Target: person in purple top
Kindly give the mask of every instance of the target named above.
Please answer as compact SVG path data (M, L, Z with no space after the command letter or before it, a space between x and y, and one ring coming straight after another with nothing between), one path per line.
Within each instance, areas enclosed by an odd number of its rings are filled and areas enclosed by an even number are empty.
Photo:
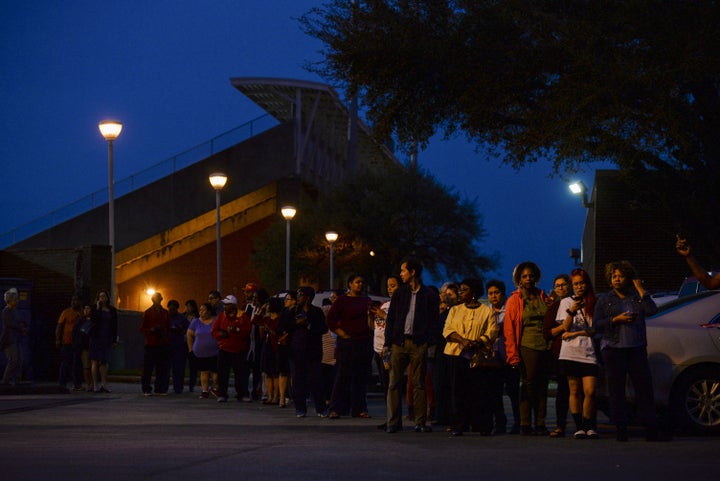
M218 343L212 335L212 327L215 319L213 306L209 303L204 303L199 308L200 317L193 320L187 330L187 338L188 348L191 354L194 355L197 368L200 373L200 380L202 392L199 398L204 399L209 398L211 393L217 398L218 374L217 375L218 352ZM210 379L211 375L214 389L210 389Z

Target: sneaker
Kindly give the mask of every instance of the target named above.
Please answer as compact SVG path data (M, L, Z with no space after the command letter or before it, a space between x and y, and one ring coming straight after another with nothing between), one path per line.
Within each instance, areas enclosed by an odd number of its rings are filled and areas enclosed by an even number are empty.
M573 436L574 439L584 439L588 437L587 432L583 430L579 430L575 432Z
M592 429L588 429L590 430L587 430L586 434L589 439L599 439L600 437L599 433Z
M227 401L227 397L221 396L220 395L217 399L217 402L220 403L226 403Z
M238 397L239 402L250 403L253 401L250 397L246 396L242 397Z
M306 417L306 413L301 411L296 411L296 417L299 418L304 418Z
M326 412L319 412L318 411L317 416L321 418L326 418L328 417L328 413Z
M156 392L155 394L158 396L168 396L168 393L166 392Z
M148 397L150 397L154 394L151 392L143 392L143 396Z
M204 391L200 394L199 399L207 399L211 396L210 395L209 393Z

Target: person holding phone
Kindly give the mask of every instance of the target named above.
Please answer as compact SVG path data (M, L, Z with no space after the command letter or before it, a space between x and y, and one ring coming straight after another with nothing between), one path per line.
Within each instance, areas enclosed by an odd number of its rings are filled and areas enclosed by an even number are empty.
M561 299L556 318L562 327L562 340L559 356L559 374L567 379L569 390L569 403L570 411L576 425L575 439L599 439L597 431L595 396L598 373L598 357L593 340L595 332L593 321L596 299L590 276L584 269L578 268L571 271L571 281L575 296Z
M610 404L617 430L616 439L623 442L628 440L625 395L626 378L629 376L633 385L640 419L646 427L646 441L662 441L670 439L659 431L655 411L652 381L647 355L646 317L657 313L657 307L649 294L645 291L642 281L638 279L635 269L628 261L615 261L605 265L605 274L608 282L612 287L611 291L598 297L595 308L594 325L601 336L601 350L608 381Z

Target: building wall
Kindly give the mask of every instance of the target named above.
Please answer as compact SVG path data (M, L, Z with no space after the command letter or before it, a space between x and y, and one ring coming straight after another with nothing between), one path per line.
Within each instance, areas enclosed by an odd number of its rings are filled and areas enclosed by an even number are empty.
M32 296L31 323L28 336L28 344L31 354L32 374L36 380L56 379L59 363L59 353L55 347L55 327L61 311L70 305L70 300L73 293L78 292L87 298L94 298L98 289L106 288L109 275L109 246L85 246L77 248L55 248L0 251L0 277L11 277L27 279L32 283Z
M625 183L617 171L607 170L597 170L591 201L594 205L589 210L583 238L583 262L593 278L597 290L602 292L610 289L604 275L604 267L607 263L618 260L627 260L633 264L649 292L677 291L682 281L689 273L687 266L674 250L676 226L661 210L634 200L632 188Z

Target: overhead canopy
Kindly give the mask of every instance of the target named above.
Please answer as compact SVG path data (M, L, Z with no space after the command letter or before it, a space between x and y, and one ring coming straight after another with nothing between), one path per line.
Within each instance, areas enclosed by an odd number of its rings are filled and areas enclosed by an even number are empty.
M249 77L231 78L231 84L237 89L280 122L295 122L299 112L301 121L297 126L298 137L298 150L302 158L308 136L312 135L320 139L324 143L331 145L341 142L345 144L345 149L338 149L337 153L347 157L348 164L367 163L375 165L398 161L390 150L373 139L369 128L358 120L356 129L352 128L350 111L342 102L332 87L322 83L292 79ZM356 131L356 143L352 143L351 134ZM357 154L357 159L350 158L355 150Z

